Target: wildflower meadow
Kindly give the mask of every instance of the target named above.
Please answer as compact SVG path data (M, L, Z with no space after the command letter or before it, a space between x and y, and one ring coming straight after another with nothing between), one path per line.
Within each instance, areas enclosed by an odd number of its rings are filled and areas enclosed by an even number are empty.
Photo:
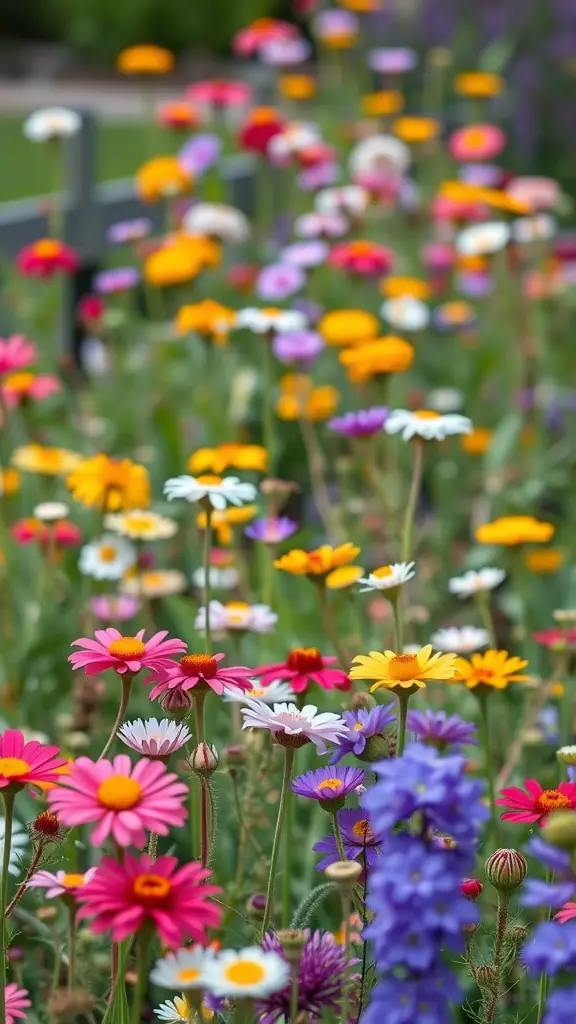
M343 0L339 7L298 4L299 20L258 19L235 34L238 79L197 80L168 103L156 102L155 87L173 69L173 53L147 42L121 51L116 69L141 85L148 115L140 127L149 159L132 170L144 214L109 229L106 259L77 303L79 358L61 350L60 313L81 258L66 236L59 194L65 146L81 125L76 110L54 107L34 111L22 124L31 162L41 146L53 169L45 237L30 241L2 271L3 303L14 329L0 343L0 1024L113 1024L225 1022L244 1024L573 1024L576 1012L576 530L574 489L576 397L573 345L576 263L571 201L555 179L517 165L505 66L461 65L450 49L374 46L365 21L373 0ZM253 186L246 209L231 205L223 168L240 153L252 160ZM243 70L248 60L267 66L274 97L263 106ZM146 212L162 209L165 227L155 232Z

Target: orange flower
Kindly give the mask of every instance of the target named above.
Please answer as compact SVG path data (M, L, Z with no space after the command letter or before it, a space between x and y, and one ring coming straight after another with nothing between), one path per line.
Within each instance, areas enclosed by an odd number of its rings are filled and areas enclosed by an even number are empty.
M387 116L398 113L403 108L404 102L402 94L396 90L382 90L365 95L362 99L362 112L365 116L372 117Z
M141 199L145 202L152 203L171 197L190 192L194 183L192 175L181 166L176 158L172 156L158 156L146 162L138 171L136 175L136 187Z
M0 497L5 495L10 496L16 493L20 489L21 476L17 469L10 468L0 469Z
M302 374L286 374L279 383L280 395L276 404L276 411L279 418L289 421L304 419L315 421L322 421L332 416L337 407L340 400L340 393L336 388L330 385L314 386L310 378Z
M336 548L329 545L324 545L311 551L306 551L302 549L293 549L282 556L273 563L275 567L294 575L305 575L315 577L325 577L335 569L348 565L360 553L360 549L348 541Z
M469 454L478 455L484 454L489 448L491 444L493 436L493 432L490 428L476 427L468 435L462 435L460 441L462 449Z
M312 98L317 93L317 83L313 77L305 74L286 74L279 77L277 85L279 93L288 99L300 101L305 101Z
M480 543L493 544L500 544L506 546L514 546L526 543L545 543L550 540L555 531L553 524L538 520L534 517L526 515L501 517L477 528L475 535L476 540Z
M555 548L549 548L545 549L536 549L527 552L525 558L525 564L530 571L536 574L551 574L557 571L564 564L565 558L565 554L563 550Z
M428 282L419 278L406 276L391 276L383 278L379 285L379 289L380 293L388 298L398 298L404 296L409 296L426 301L431 297L432 291L431 287Z
M378 332L379 324L378 319L372 314L363 310L355 309L346 309L333 311L323 316L318 325L318 330L328 345L347 346L367 341L375 338Z
M201 120L199 112L191 103L184 101L173 101L165 104L159 109L157 116L159 122L167 127L177 130L182 130L194 128L199 124Z
M148 508L150 501L150 486L148 472L144 466L135 463L128 459L115 459L101 453L82 460L75 470L68 477L66 483L72 494L73 498L85 506L111 511Z
M152 75L165 74L171 71L174 65L174 56L169 50L153 45L144 44L133 46L123 50L116 58L116 67L122 73L127 75L148 74Z
M526 681L530 677L518 673L528 665L527 661L514 656L510 657L507 650L488 649L482 653L473 654L470 661L462 658L457 658L455 667L457 672L452 681L463 681L468 689L478 689L478 693L487 693L495 689L506 689L511 681Z
M194 475L210 472L218 474L224 473L229 468L239 469L247 471L266 472L268 467L268 455L265 448L259 445L235 443L224 443L215 448L205 448L199 449L190 456L187 463L188 470Z
M340 353L339 360L345 366L348 379L355 383L363 383L380 374L404 372L409 369L413 362L415 351L410 343L401 338L393 336L386 336L354 347L345 349Z
M440 130L440 124L436 119L427 117L404 116L396 119L392 126L393 133L407 143L423 143L437 136Z
M504 80L498 75L490 72L474 71L470 71L459 74L455 79L454 84L455 91L461 95L472 97L485 98L499 94L504 89Z
M200 302L181 307L178 311L175 323L176 329L181 335L193 332L211 340L218 345L226 344L229 330L235 322L236 315L234 310L211 299L205 299Z

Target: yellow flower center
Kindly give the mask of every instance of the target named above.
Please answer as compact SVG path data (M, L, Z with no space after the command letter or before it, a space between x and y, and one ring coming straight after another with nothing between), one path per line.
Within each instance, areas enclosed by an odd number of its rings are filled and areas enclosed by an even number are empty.
M367 256L372 254L374 250L374 244L367 240L356 240L356 241L349 243L349 253L353 256Z
M226 968L224 974L227 980L238 986L252 986L257 984L264 979L266 973L263 967L259 964L247 959L237 961Z
M133 883L133 894L140 902L149 907L160 907L165 903L172 889L172 884L170 880L162 876L155 874L143 874L137 876Z
M441 414L433 411L425 410L417 410L412 414L417 418L423 420L432 420L441 418Z
M416 656L412 654L402 654L396 656L390 661L389 666L390 678L402 681L407 681L418 677L420 670L419 662Z
M376 569L372 574L377 578L385 578L389 577L393 575L393 571L390 565L386 565Z
M363 729L363 725L359 722L358 722L354 724L352 731L360 731Z
M229 621L234 624L242 624L246 619L250 611L250 604L243 602L228 602L225 607Z
M485 143L486 135L484 129L480 128L469 128L465 133L465 144L474 148L481 146Z
M335 778L329 778L324 780L318 784L318 790L322 791L326 789L333 791L336 791L342 788L343 783L341 779Z
M200 676L206 679L213 678L217 671L217 662L211 656L203 654L194 654L192 655L186 655L180 660L180 665L185 674L189 676Z
M30 764L24 760L16 757L4 757L0 759L0 776L4 776L6 778L14 778L26 774L30 769Z
M309 648L305 649L299 648L290 652L287 659L287 667L300 673L312 672L321 670L323 666L322 658L319 652L316 648Z
M537 799L536 806L539 811L545 813L571 807L571 800L557 789L544 789Z
M140 658L145 652L145 644L140 640L134 637L128 636L113 641L108 648L108 653L114 657L127 660Z
M113 545L109 544L107 545L103 545L99 550L99 557L102 562L111 563L116 559L117 555L117 548Z
M138 781L127 776L117 775L104 780L99 786L97 792L97 797L101 805L111 810L118 811L129 810L139 803L142 793L142 787Z
M155 517L151 515L141 514L128 514L125 518L124 522L126 527L138 531L146 531L155 525Z
M80 887L84 885L84 875L79 873L66 873L63 878L61 884L66 888L73 888Z
M246 694L247 697L256 698L261 698L265 696L266 690L259 688L254 688L249 691Z
M367 819L361 819L352 826L352 833L368 842L373 839L374 835L373 831L369 822Z
M201 973L199 969L195 968L190 968L182 970L178 973L178 978L179 984L184 985L187 983L194 982L198 979Z

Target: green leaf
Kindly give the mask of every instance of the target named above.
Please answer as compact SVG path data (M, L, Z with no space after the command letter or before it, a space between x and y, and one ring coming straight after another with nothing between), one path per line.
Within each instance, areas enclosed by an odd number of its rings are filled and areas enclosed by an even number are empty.
M500 469L510 460L516 446L523 424L523 417L520 411L514 411L505 416L495 431L489 448L484 459L484 471L487 476Z
M514 36L505 34L491 42L481 54L478 63L479 69L483 71L497 74L501 73L515 51L517 45Z

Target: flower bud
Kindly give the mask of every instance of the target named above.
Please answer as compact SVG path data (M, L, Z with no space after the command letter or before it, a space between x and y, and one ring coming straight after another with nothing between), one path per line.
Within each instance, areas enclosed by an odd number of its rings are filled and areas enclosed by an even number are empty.
M476 974L476 980L479 988L488 990L494 992L497 986L497 976L493 967L487 964L478 966Z
M390 756L390 747L389 738L383 734L376 734L366 738L365 747L361 754L357 755L358 760L365 762L373 762L382 760Z
M557 811L547 816L542 831L544 839L553 845L566 850L572 850L576 848L576 814L572 811Z
M569 745L559 748L556 752L556 757L560 763L570 765L576 765L576 745Z
M483 885L481 881L477 879L464 879L460 886L462 894L472 900L475 900L479 897L483 890Z
M362 867L356 860L346 860L344 861L337 861L327 866L324 872L326 877L329 881L337 883L339 885L352 887L358 880L362 873Z
M249 898L246 905L247 911L251 916L262 918L263 916L266 905L266 894L256 893Z
M217 769L219 762L219 756L216 747L212 744L202 742L196 746L188 759L188 764L196 774L204 776L209 776Z
M489 880L494 887L504 892L510 891L520 886L526 878L528 868L526 859L521 852L511 849L498 849L488 859L485 866L486 874Z
M286 959L292 965L297 966L300 962L307 940L306 931L299 929L284 929L277 932L276 936L281 946Z
M160 703L162 710L177 719L185 718L190 712L192 705L192 701L187 692L179 690L178 688L166 691L160 696Z
M33 842L38 844L57 843L61 842L67 835L67 831L61 824L57 816L52 811L44 810L32 822L27 823L27 830Z
M230 745L225 750L225 760L228 767L235 767L241 765L245 762L245 754L244 747L240 745Z

